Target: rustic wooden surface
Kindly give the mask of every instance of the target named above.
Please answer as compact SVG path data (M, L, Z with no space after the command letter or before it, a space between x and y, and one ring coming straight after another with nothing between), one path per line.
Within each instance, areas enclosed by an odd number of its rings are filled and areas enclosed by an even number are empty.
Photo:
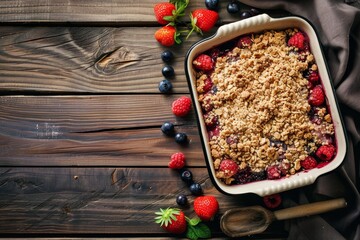
M201 37L194 36L180 46L171 49L176 57L172 64L177 75L172 79L174 90L170 95L160 94L156 86L162 78L161 69L164 64L160 58L160 53L166 49L157 44L152 35L158 27L151 8L157 1L82 1L42 0L38 1L2 0L0 5L0 237L37 237L44 239L55 237L70 237L75 238L94 237L167 239L174 236L166 233L153 222L154 214L160 207L176 206L175 197L181 193L188 195L191 203L194 198L178 176L177 172L167 168L169 157L173 152L182 151L187 155L187 165L194 172L195 180L202 184L205 194L215 195L220 201L220 215L229 208L245 205L262 204L258 196L225 196L216 190L209 179L193 112L187 118L176 118L171 112L170 106L173 100L182 95L189 95L183 65L186 50ZM190 145L181 146L161 133L160 126L165 121L174 122L178 131L189 133ZM274 223L260 238L285 238L286 234L281 223ZM226 1L222 1L220 14L222 18L218 25L240 19L225 12ZM218 220L210 224L215 238L225 239L218 226ZM202 0L191 1L190 9L204 6ZM190 217L194 214L191 207L184 210Z

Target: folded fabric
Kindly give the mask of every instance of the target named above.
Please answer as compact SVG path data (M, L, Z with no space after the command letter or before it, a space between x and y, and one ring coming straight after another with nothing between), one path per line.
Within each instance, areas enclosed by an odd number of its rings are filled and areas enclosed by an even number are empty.
M241 2L250 6L262 9L282 9L305 18L312 22L318 32L333 81L348 136L348 146L347 155L342 165L336 170L329 174L320 177L314 184L285 194L284 205L290 206L329 198L345 197L348 203L348 208L321 215L293 220L286 224L289 235L288 239L315 240L329 239L333 240L340 239L360 239L360 202L359 185L360 165L356 158L360 158L360 31L360 9L347 4L342 0L306 0L302 1L288 0L242 0Z

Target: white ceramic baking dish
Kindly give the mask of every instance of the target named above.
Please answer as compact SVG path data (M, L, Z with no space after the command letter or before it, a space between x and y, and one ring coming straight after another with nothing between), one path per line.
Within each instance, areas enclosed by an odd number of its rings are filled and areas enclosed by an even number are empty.
M260 196L263 196L296 188L307 185L312 184L320 175L328 173L338 167L342 162L346 154L347 144L343 125L331 80L328 71L323 55L320 43L316 33L314 29L310 23L302 18L294 16L281 18L272 18L266 14L262 14L251 18L221 26L218 30L215 35L195 43L188 51L185 62L185 68L190 90L194 104L206 162L212 182L218 190L224 193L234 195L248 193L254 193ZM287 28L297 28L306 33L309 38L311 51L314 55L325 92L328 106L331 113L334 126L337 149L337 153L334 159L327 165L321 168L317 168L304 172L299 172L287 178L282 178L278 180L265 180L239 185L227 185L215 177L215 171L211 154L209 148L206 125L203 120L201 107L198 101L198 95L196 89L196 83L195 72L192 63L196 56L212 48L244 34L251 33L261 32L265 30L278 30Z

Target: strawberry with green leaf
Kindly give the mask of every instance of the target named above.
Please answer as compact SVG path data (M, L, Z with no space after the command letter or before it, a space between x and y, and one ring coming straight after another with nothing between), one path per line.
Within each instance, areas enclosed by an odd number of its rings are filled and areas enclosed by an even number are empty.
M214 11L206 9L196 9L190 14L191 22L192 29L190 31L187 37L188 38L192 33L194 31L202 35L203 33L209 31L213 28L219 17L218 13Z
M168 47L174 45L175 43L180 44L181 42L180 38L180 34L176 29L174 26L164 26L155 32L155 39L161 44Z
M155 212L155 214L159 216L155 217L156 223L160 224L161 227L167 231L176 234L180 234L185 232L187 228L187 224L186 220L185 215L181 210L174 208L168 208L164 210L160 208L160 212Z
M174 26L179 17L183 16L186 8L189 2L189 0L173 0L169 2L161 2L154 5L154 13L157 20L160 24L164 25L168 24Z

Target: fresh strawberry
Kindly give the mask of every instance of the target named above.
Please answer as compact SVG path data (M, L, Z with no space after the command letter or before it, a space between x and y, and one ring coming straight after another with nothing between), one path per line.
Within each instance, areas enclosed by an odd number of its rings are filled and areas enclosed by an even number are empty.
M217 212L219 208L219 205L217 199L213 196L199 196L201 197L197 197L194 201L194 210L201 220L205 221L209 221L210 220L214 217Z
M239 168L238 164L234 161L230 159L225 159L221 161L219 168L220 171L224 172L224 177L227 178L231 177L237 173Z
M178 152L171 155L171 159L169 163L168 162L168 167L172 169L180 169L184 167L185 165L185 156L182 152Z
M154 5L154 13L157 20L160 24L165 25L169 23L171 21L166 20L168 16L169 17L172 17L176 10L175 5L171 3L167 2L161 2Z
M163 25L169 24L173 26L175 25L175 23L179 17L183 16L186 8L188 6L189 0L175 0L168 2L164 2L158 3L154 6L154 10L155 16L158 22Z
M194 67L199 70L205 71L209 71L213 69L214 67L214 62L212 58L208 55L204 54L200 54L193 62Z
M299 50L303 50L305 49L307 44L306 41L305 37L302 32L297 32L293 36L292 35L288 41L288 46L292 46L299 49Z
M316 167L317 166L317 162L314 157L309 156L304 159L305 160L300 161L300 165L306 170L312 169Z
M190 14L191 22L192 29L190 31L187 37L188 38L192 33L194 31L201 34L210 30L213 28L219 17L218 13L214 11L206 9L196 9Z
M155 32L155 38L158 42L164 46L171 46L175 44L175 43L180 44L181 42L180 38L179 40L180 33L177 32L175 27L171 26L164 26Z
M329 145L324 145L319 147L315 153L317 157L323 161L328 161L332 160L335 154L336 150L335 146L328 144Z
M187 115L190 112L191 108L191 100L189 97L183 96L175 100L172 104L172 111L176 116L183 117Z
M279 207L282 201L282 199L280 194L274 194L266 196L263 197L263 201L265 205L267 208L271 208L271 209Z
M172 233L179 234L186 232L187 224L185 216L185 215L181 210L174 208L168 208L164 210L160 208L160 212L155 212L155 214L159 216L155 217L156 223L160 224L161 227L167 231Z
M315 106L319 106L323 104L325 100L325 95L321 86L319 85L318 85L314 87L310 93L308 101L310 105Z

